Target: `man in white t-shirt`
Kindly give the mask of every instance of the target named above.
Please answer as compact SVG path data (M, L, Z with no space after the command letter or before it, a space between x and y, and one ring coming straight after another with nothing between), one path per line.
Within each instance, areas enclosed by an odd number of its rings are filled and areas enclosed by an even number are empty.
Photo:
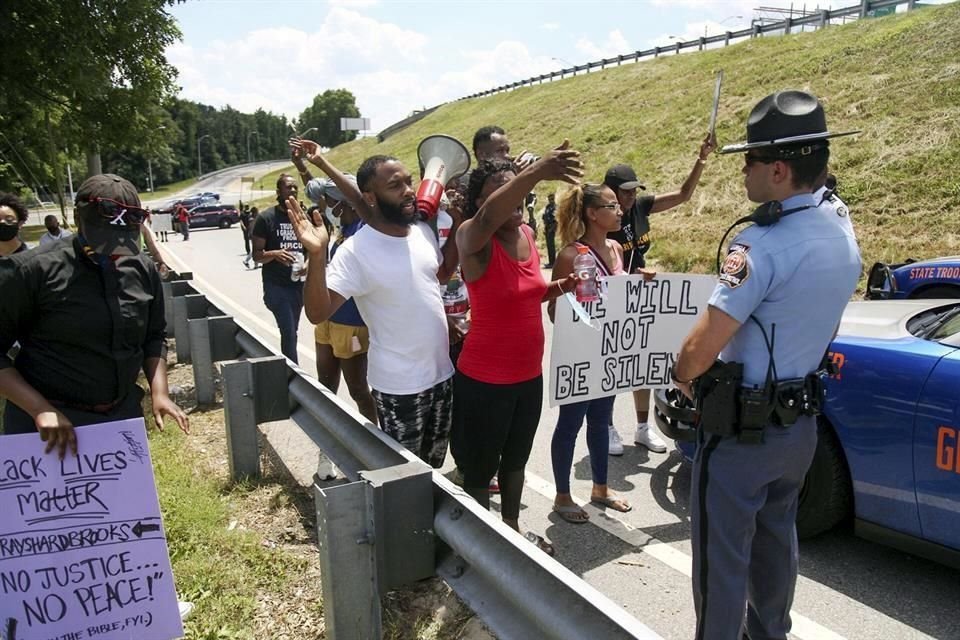
M438 271L443 279L444 254L440 251L433 229L418 220L411 174L396 158L376 155L364 161L357 173L355 187L321 155L315 142L296 139L290 145L299 145L307 159L329 175L367 224L340 246L329 266L324 263L329 239L325 228L313 226L293 199L288 204L295 231L310 255L304 298L306 315L312 323L324 322L348 298L353 298L369 329L368 376L382 430L436 469L442 466L446 452L451 424L453 367L448 354L448 327L438 283Z

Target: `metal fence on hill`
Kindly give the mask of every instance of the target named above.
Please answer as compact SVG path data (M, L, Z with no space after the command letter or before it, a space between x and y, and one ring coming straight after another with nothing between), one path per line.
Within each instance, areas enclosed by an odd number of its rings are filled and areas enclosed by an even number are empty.
M765 34L791 34L796 28L808 25L823 29L834 20L850 17L864 18L905 4L910 11L917 6L916 0L862 0L860 4L838 9L826 9L800 17L789 17L780 21L763 23L755 22L750 28L684 41L679 41L671 45L654 47L582 64L517 81L459 98L458 101L484 97L525 87L563 79L585 73L631 62L638 62L646 58L655 58L667 54L679 54L686 50L704 51L712 43L727 46L737 40L760 37ZM418 113L394 124L378 133L379 142L422 118L423 114ZM443 105L438 105L427 111L432 111Z

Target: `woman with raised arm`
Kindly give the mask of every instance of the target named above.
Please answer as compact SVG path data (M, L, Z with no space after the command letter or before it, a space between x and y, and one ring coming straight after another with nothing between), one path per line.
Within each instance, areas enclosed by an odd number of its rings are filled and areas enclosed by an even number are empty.
M580 156L565 143L519 173L510 161L484 161L471 173L464 220L456 235L462 270L472 308L472 322L457 365L454 386L454 423L452 436L464 477L464 489L482 505L489 508L489 480L498 473L502 502L501 513L504 523L519 532L519 512L526 465L540 417L542 401L542 360L545 342L540 304L573 289L576 282L571 275L546 283L541 273L539 257L530 228L523 223L524 197L542 180L560 180L576 185L582 174ZM551 544L530 531L524 536L548 554L554 554Z

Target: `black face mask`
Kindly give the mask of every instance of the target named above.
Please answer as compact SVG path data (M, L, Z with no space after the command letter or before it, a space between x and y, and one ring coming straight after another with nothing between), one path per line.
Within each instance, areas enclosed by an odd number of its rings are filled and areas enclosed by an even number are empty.
M20 227L16 224L11 225L9 224L0 224L0 241L6 242L12 240L17 237Z

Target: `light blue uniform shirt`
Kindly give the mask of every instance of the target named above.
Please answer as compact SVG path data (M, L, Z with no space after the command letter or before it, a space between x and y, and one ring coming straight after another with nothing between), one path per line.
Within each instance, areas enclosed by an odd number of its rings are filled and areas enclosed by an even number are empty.
M810 194L800 194L782 201L784 210L810 205L809 209L790 214L771 226L750 226L737 235L729 246L727 257L721 267L720 280L708 303L741 322L741 327L721 352L720 359L726 362L736 361L744 363L744 382L745 386L762 385L766 379L769 357L762 331L750 317L755 316L774 343L774 359L778 380L801 378L816 370L838 325L845 307L856 287L861 271L861 259L856 242L826 212L818 210L818 201Z

